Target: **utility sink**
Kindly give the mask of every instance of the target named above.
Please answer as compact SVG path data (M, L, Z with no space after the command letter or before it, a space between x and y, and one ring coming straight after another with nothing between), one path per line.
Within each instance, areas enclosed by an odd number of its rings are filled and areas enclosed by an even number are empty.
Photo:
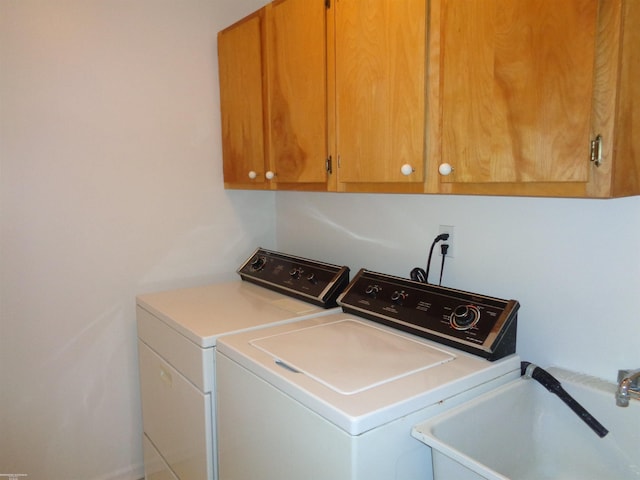
M610 432L601 439L570 409L560 399L534 380L520 378L413 427L412 435L432 448L435 480L511 479L516 480L570 480L640 479L640 402L632 400L630 406L625 408L616 406L615 395L616 385L596 378L552 367L546 370L562 383L563 388Z

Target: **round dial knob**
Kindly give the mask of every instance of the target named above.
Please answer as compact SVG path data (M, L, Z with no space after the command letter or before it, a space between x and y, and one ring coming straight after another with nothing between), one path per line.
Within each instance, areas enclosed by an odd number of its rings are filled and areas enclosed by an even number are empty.
M265 175L265 176L268 180L272 180L275 176L275 173L272 171L267 171Z
M453 168L450 164L446 163L442 163L439 167L439 173L444 176L447 176L452 173L453 169Z
M257 172L253 171L251 171L248 173L248 177L251 179L256 179L257 177Z
M403 290L399 291L397 290L392 293L391 298L392 302L401 305L407 297L407 293Z
M414 172L415 171L413 167L409 164L403 164L400 169L403 176L408 176Z
M308 274L306 278L310 283L314 284L314 285L318 283L318 281L315 274L312 272Z
M476 325L480 318L480 311L475 305L461 305L456 307L450 317L450 323L453 328L457 330L467 330Z
M303 271L302 270L300 267L294 267L294 268L290 270L289 274L292 278L297 279L299 279L300 278Z
M365 292L369 297L375 298L377 295L382 289L379 285L371 284L366 287Z
M265 257L258 257L252 261L250 265L251 269L254 271L258 271L265 267L266 259Z

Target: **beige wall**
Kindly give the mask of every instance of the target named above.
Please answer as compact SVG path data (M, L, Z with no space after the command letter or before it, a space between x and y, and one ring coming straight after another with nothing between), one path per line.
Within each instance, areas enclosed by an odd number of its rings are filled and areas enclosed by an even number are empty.
M0 473L27 473L30 480L132 479L141 477L141 423L137 379L134 298L140 292L197 284L233 276L238 264L259 244L274 248L274 198L272 193L224 192L222 184L215 32L261 5L259 0L0 0Z

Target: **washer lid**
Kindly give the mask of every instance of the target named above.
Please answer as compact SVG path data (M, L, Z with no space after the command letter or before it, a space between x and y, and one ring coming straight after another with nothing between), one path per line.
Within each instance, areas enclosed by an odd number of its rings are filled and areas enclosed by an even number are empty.
M292 370L303 373L333 390L344 395L352 395L386 383L448 362L456 358L454 354L353 319L346 319L339 321L312 326L258 339L252 340L250 344L270 355L279 363Z

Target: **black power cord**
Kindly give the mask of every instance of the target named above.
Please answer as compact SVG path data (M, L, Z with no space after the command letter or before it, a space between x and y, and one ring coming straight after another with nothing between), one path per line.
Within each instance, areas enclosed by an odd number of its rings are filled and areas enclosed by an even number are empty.
M442 257L441 262L440 276L439 281L439 285L442 285L442 280L443 274L446 255L449 247L449 246L450 245L445 243L441 245L441 253Z
M446 241L449 237L449 233L444 233L435 237L431 245L429 252L426 268L426 271L418 267L411 270L410 274L410 278L415 281L418 281L424 283L429 283L428 280L429 273L433 250L436 244L441 241ZM444 255L443 260L442 269L444 268ZM448 244L447 247L448 250Z

